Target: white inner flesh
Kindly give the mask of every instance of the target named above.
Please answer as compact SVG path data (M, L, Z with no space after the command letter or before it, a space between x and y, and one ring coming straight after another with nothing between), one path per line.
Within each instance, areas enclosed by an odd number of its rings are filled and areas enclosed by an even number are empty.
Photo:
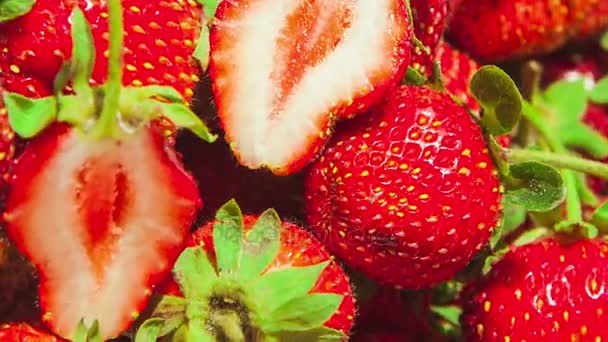
M350 100L363 88L372 88L367 75L391 66L390 53L386 46L388 32L397 29L387 13L391 13L394 0L331 0L333 6L343 6L350 2L353 16L350 27L344 32L342 40L332 52L328 54L322 62L306 71L287 99L285 110L272 120L269 117L276 92L275 83L270 77L274 67L277 37L286 24L285 20L297 7L301 0L259 0L254 2L244 18L235 21L224 21L219 24L236 34L239 40L231 44L231 50L221 54L216 53L212 56L219 64L230 64L235 73L230 84L235 89L234 96L227 104L226 113L231 116L232 136L243 159L251 167L284 165L293 159L294 152L304 152L311 138L319 134L316 122L320 115L327 115L328 110L340 102ZM322 29L327 23L327 16L318 17L316 28L312 32Z
M68 338L82 318L89 324L98 319L104 339L118 334L135 309L130 305L141 301L145 296L147 278L142 269L155 272L166 267L163 263L166 258L159 252L163 246L180 244L184 234L176 234L174 212L182 206L192 207L192 203L183 198L177 198L167 184L168 175L158 171L163 169L155 152L142 146L154 146L146 133L138 133L119 146L112 142L92 144L74 134L64 141L57 156L35 181L34 188L43 190L30 197L29 201L11 213L9 219L27 223L22 225L33 231L24 232L26 248L36 248L35 256L48 258L39 260L46 272L48 287L54 290L49 299L52 324ZM78 219L77 206L74 200L76 179L65 176L71 171L74 175L84 162L95 155L113 158L112 162L122 164L133 191L137 194L133 210L127 215L123 227L114 227L117 233L124 234L116 243L114 256L105 270L105 281L99 283L93 273L90 261L78 232L87 230Z

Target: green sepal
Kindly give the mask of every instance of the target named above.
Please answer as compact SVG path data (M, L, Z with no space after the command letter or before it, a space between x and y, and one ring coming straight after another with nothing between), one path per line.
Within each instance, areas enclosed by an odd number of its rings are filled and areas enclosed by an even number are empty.
M424 85L427 81L427 79L417 70L411 67L408 67L405 75L402 81L402 84L414 85L415 86L420 86Z
M186 299L180 297L166 295L160 296L160 300L154 305L154 308L150 314L148 319L139 327L135 338L135 342L156 341L157 338L170 334L183 325L186 320L185 314L188 303ZM150 338L155 337L154 340Z
M594 211L591 218L591 223L595 225L603 234L608 234L608 202L605 202Z
M90 102L90 106L85 102L88 98L79 96L60 96L58 99L58 113L56 119L57 122L69 123L70 125L79 127L83 126L85 122L89 121L93 122L95 118L94 115L94 104ZM93 101L93 97L88 97L89 100Z
M99 322L96 320L92 323L90 327L86 325L83 319L81 319L77 327L73 341L76 342L104 342L100 334L99 326Z
M551 113L551 117L547 118L555 131L559 132L559 139L567 146L573 148L582 149L591 154L596 158L602 159L608 156L608 139L598 132L582 122L582 118L587 109L588 103L588 96L584 79L578 79L573 81L567 80L558 81L551 84L542 94L535 98L534 106L545 108L547 113Z
M215 249L218 270L221 276L232 276L237 274L239 266L239 262L242 251L243 229L243 216L240 208L234 199L232 199L221 207L217 212L215 217L216 221L213 228L213 241Z
M594 225L590 223L580 220L565 220L556 224L555 229L557 232L570 233L575 233L580 235L587 239L592 239L596 238L599 234L598 228Z
M589 185L586 179L586 175L582 173L576 173L576 188L582 203L592 206L596 206L599 202L599 198L594 192Z
M284 305L291 300L305 295L312 289L321 274L330 262L328 261L311 266L287 268L267 273L254 281L251 285L251 290L259 301L258 305L261 310L269 315L273 311Z
M608 104L608 76L605 76L598 81L589 93L589 97L591 101L600 104Z
M54 96L35 99L26 97L16 93L11 93L5 92L3 96L5 106L8 112L9 123L14 132L23 138L30 138L35 136L55 121L57 114L57 102Z
M337 294L323 293L313 293L293 299L278 308L270 313L271 320L265 317L261 317L261 327L264 332L271 334L288 331L304 331L316 328L321 326L334 315L336 311L342 302L343 296Z
M135 342L155 342L161 337L165 335L161 335L161 331L165 323L162 318L148 318L138 329L134 341Z
M131 87L127 88L129 93L128 97L141 101L155 97L159 97L169 101L172 103L185 103L184 97L174 88L169 86L151 85L147 86L139 87Z
M90 25L81 9L77 6L75 6L71 16L72 25L71 34L73 45L71 61L69 65L71 70L73 87L77 95L92 95L89 83L90 78L92 77L94 65L96 57L96 53L92 31Z
M187 105L180 103L165 103L157 101L157 104L161 109L160 113L178 127L188 129L198 137L207 142L212 143L216 141L218 137L217 135L211 134L208 128L203 122Z
M268 268L277 255L280 247L281 221L277 213L274 209L269 209L260 215L250 231L246 235L245 240L242 246L242 253L238 273L240 280L246 282L255 278Z
M518 122L522 113L522 97L513 80L502 70L496 66L488 65L481 68L474 74L470 82L469 88L471 93L483 109L482 122L485 129L493 135L501 135L510 132Z
M460 317L462 313L462 308L453 305L440 306L434 305L430 307L431 311L442 319L454 325L459 325Z
M209 38L210 32L208 25L207 26L205 22L201 27L200 34L197 43L195 51L193 52L193 56L198 62L201 68L202 72L206 71L208 67L210 58L210 42Z
M312 342L310 341L320 342L343 341L347 339L346 335L340 331L336 330L324 326L304 331L300 331L282 332L277 333L272 336L269 336L268 341L277 342L287 341L292 342Z
M520 206L503 199L503 215L502 220L500 226L496 230L490 240L490 246L492 250L496 249L496 248L501 241L503 237L507 236L521 226L525 222L527 217L527 213L526 209Z
M181 253L176 262L173 269L173 274L175 281L179 284L182 294L187 298L205 298L206 294L210 291L213 283L218 277L215 269L205 250L199 246L187 248Z
M481 271L482 275L487 275L491 271L493 266L504 257L504 255L508 253L510 249L506 246L502 248L493 252L493 254L485 258L484 261Z
M4 23L10 21L27 14L31 11L35 4L37 0L0 0L0 23Z
M221 1L222 0L197 0L197 2L203 6L203 8L205 15L209 18L213 18L215 15L218 6Z
M532 229L531 229L524 232L513 241L512 246L516 247L520 247L537 241L549 235L551 231L545 227L537 227Z
M216 338L209 333L206 328L203 320L197 319L192 319L187 322L186 339L183 341L194 342L217 342Z
M510 165L510 175L505 185L507 190L504 197L508 201L513 204L521 206L530 211L543 212L548 211L556 207L564 201L566 194L563 178L557 169L545 164L533 161L527 161L520 163Z
M56 96L62 96L64 88L68 85L72 76L72 69L73 69L71 60L66 60L62 65L59 71L55 77L53 83L53 94Z
M599 43L600 43L600 47L605 51L608 51L608 31L601 36Z

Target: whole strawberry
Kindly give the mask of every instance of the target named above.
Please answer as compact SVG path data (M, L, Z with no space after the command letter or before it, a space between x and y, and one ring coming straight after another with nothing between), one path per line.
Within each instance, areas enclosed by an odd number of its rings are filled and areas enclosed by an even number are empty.
M414 25L414 32L419 41L429 50L427 54L417 46L412 46L412 51L410 65L423 74L431 73L433 58L436 54L436 49L443 35L446 25L446 17L448 13L448 0L410 0Z
M471 119L462 107L453 102L450 96L427 88L403 86L392 93L383 107L370 115L346 123L338 131L323 155L308 171L305 186L306 214L310 229L329 249L346 263L382 283L408 288L428 287L453 277L486 244L500 217L501 187L479 128Z
M576 1L554 0L463 0L450 23L449 33L456 45L469 53L474 57L485 62L494 62L550 52L562 46L569 40L573 38L583 38L600 31L608 25L608 5L605 1L587 0Z
M476 112L480 111L480 106L471 94L469 88L469 83L475 73L479 68L478 64L466 54L456 49L447 42L443 41L437 46L436 59L440 61L442 74L445 87L448 92L460 100L472 110Z
M322 244L300 226L281 220L274 210L270 209L257 216L243 216L235 201L231 200L218 211L215 219L199 228L191 237L186 248L176 263L173 271L175 282L170 282L159 290L165 294L154 309L150 319L143 324L138 333L145 336L150 332L148 325L160 319L172 326L160 335L167 335L176 331L184 330L188 341L218 340L223 336L229 337L231 341L323 341L327 338L346 338L350 331L354 317L354 301L348 277ZM178 313L182 308L190 313L187 318Z
M108 49L108 25L107 0L37 0L32 10L27 14L16 19L0 24L0 71L8 74L7 90L27 95L22 87L17 86L25 79L35 79L51 90L53 82L63 63L72 56L71 23L69 19L73 8L77 5L84 11L86 17L91 24L96 48L98 52L91 80L93 84L100 84L106 81ZM124 85L140 86L145 85L162 85L175 87L188 101L192 96L194 87L199 78L200 69L192 57L200 33L201 7L195 0L153 2L138 0L123 0L126 37L124 48L124 57L125 69L123 77Z
M220 119L225 132L225 136L240 163L252 169L266 168L279 175L290 174L300 170L319 154L332 132L336 120L362 113L382 100L386 92L400 82L406 71L410 58L411 20L407 13L406 2L401 0L351 1L335 0L320 1L306 0L284 0L278 6L276 0L234 0L220 2L210 37L211 47L209 73L213 81L213 89Z
M13 342L64 342L65 340L55 336L50 333L39 328L26 323L10 323L8 324L0 325L0 341Z
M524 340L553 341L602 341L608 338L607 316L608 300L608 243L600 240L582 240L571 243L561 242L556 238L549 238L544 240L512 249L503 259L496 263L488 276L479 280L470 288L469 299L465 304L462 319L463 329L468 341L520 341Z

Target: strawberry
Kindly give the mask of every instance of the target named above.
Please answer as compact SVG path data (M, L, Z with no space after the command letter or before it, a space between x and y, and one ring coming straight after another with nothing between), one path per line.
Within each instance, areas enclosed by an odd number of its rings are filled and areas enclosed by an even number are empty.
M449 95L421 87L403 86L390 95L383 107L372 114L347 123L341 128L322 156L308 171L305 183L306 215L311 231L348 265L383 283L406 288L428 287L453 277L486 244L500 217L501 187L480 130L461 106L452 101Z
M353 1L332 0L321 2L309 0L290 0L281 2L280 7L275 0L236 0L220 2L216 15L216 22L210 34L211 50L209 72L212 79L216 103L226 138L241 164L253 169L268 168L277 174L289 174L301 169L318 154L331 133L334 120L360 114L383 99L386 90L401 81L409 61L411 28L404 0Z
M110 52L107 83L93 89L89 84L95 62L94 36L81 9L75 8L71 14L72 36L77 37L68 77L75 94L32 99L11 92L4 96L13 129L23 137L34 138L16 162L4 214L8 234L22 253L28 257L37 268L40 280L39 293L43 321L57 334L65 338L73 338L81 320L88 326L98 321L100 338L105 340L117 336L129 326L147 303L154 285L166 276L182 248L193 220L202 203L194 180L184 169L160 128L150 122L164 116L180 127L186 126L209 141L214 139L187 106L177 90L166 87L122 87L122 54L123 46L122 9L120 0L109 0L109 16L117 16L109 30Z
M151 315L151 323L160 318L179 331L179 325L187 323L190 336L195 336L193 318L188 322L174 314L183 306L199 315L201 327L211 341L233 333L233 340L237 340L235 332L244 336L246 341L252 340L309 341L317 341L321 335L347 336L351 328L354 316L354 300L348 277L322 244L300 226L281 220L272 208L259 215L243 215L235 201L231 200L218 211L216 218L193 232L187 247L176 263L173 272L175 280L159 290L165 294ZM137 335L147 332L147 322L144 322ZM239 329L230 331L231 326ZM194 338L186 341L200 341Z
M200 70L192 58L200 31L201 7L195 0L150 2L139 0L123 0L126 39L124 47L124 58L125 68L123 80L124 84L137 86L158 84L174 87L188 99L192 98L194 86L198 80ZM99 53L91 80L93 84L100 84L106 81L108 43L107 0L37 0L35 5L29 13L14 20L0 24L0 70L12 76L21 76L38 80L50 88L55 77L64 61L72 56L72 41L70 35L71 25L69 18L74 5L79 5L92 26L96 49ZM7 84L7 90L21 93L21 88Z
M475 282L469 290L462 318L463 328L468 341L520 341L524 340L563 341L602 341L608 337L606 310L608 306L608 292L604 291L608 284L608 243L600 240L582 240L571 243L562 242L557 238L553 237L544 240L519 247L513 248L499 262L494 265L489 275Z
M443 35L445 29L446 19L448 12L448 0L410 0L414 25L414 32L421 43L429 49L429 55L416 46L413 46L411 57L410 65L421 73L426 74L430 72L432 68L432 61L433 57L436 53L436 49Z
M569 40L573 38L584 38L605 28L608 24L608 5L604 1L588 0L573 1L525 0L463 0L450 23L450 35L456 45L471 54L474 58L487 62L496 62L550 52L562 46Z
M49 333L39 328L26 323L10 323L8 324L0 325L0 341L25 342L59 342L64 340Z
M469 83L475 73L479 68L478 64L466 54L452 47L449 43L442 41L437 48L436 55L436 59L440 61L443 79L446 90L461 101L473 111L479 112L480 106L471 94L469 90Z

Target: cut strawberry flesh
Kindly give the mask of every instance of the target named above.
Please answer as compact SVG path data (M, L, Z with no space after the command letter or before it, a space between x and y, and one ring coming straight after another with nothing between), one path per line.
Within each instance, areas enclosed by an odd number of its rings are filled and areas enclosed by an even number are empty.
M84 318L90 324L95 319L99 320L104 339L116 336L127 328L145 304L155 283L169 271L182 246L190 226L201 203L195 183L181 168L165 147L160 130L142 129L119 140L108 139L96 140L61 126L56 126L49 129L30 146L19 160L5 216L9 233L21 249L38 268L41 277L40 294L44 318L57 334L70 338L80 319Z
M381 99L384 90L396 83L402 76L409 60L410 27L403 1L394 0L332 0L328 1L292 0L278 2L273 0L240 0L222 2L217 13L217 22L211 34L212 51L210 68L218 110L228 139L231 143L241 163L251 168L268 167L278 172L295 171L293 165L303 166L302 158L311 158L316 147L329 136L334 119L361 113Z

